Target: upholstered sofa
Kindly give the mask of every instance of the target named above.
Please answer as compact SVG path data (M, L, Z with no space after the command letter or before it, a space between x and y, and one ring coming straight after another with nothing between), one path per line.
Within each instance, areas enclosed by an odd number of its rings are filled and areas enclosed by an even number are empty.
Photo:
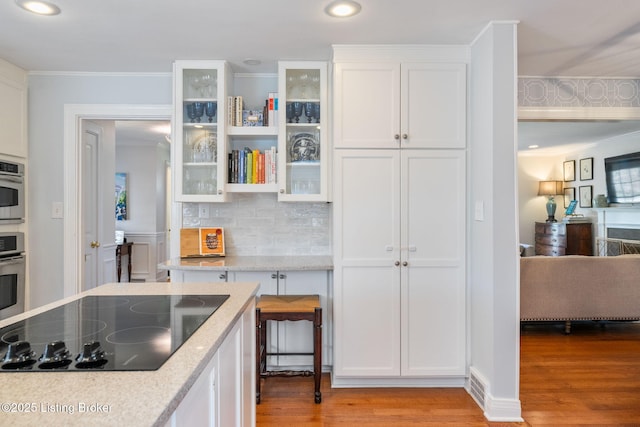
M591 256L536 256L520 258L520 321L565 321L565 332L570 334L571 320L640 320L640 255L622 255L609 257Z

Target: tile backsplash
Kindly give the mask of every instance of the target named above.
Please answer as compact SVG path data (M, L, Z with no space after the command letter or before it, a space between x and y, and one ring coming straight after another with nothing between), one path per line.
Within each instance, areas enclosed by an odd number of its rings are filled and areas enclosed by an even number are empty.
M295 255L332 255L332 237L331 204L320 202L278 202L276 193L236 193L231 195L231 201L224 203L183 203L183 227L224 227L226 243L226 254L231 255L272 255L276 256Z

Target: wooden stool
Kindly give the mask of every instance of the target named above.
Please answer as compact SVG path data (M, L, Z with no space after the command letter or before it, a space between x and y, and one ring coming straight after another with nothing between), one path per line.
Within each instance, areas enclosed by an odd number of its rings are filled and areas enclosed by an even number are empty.
M261 378L276 376L314 376L315 384L315 403L321 403L321 394L320 389L322 365L321 361L322 347L322 310L319 295L263 295L258 298L256 306L256 368L257 372L256 379L256 402L260 404L261 390ZM279 321L290 321L307 320L313 322L314 332L314 353L267 353L267 329L266 325L268 320ZM297 371L290 370L276 371L267 370L266 357L274 355L313 355L314 362L312 371L307 370Z

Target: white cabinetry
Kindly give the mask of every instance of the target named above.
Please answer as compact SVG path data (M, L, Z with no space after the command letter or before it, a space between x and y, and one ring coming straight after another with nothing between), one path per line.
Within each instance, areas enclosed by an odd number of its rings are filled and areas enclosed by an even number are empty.
M257 272L231 272L236 282L260 282L260 288L257 294L285 295L316 294L320 296L320 300L323 311L323 346L322 354L323 366L331 365L332 321L332 300L330 292L330 273L326 271L287 271ZM269 352L308 353L313 353L313 332L312 323L307 321L283 321L281 322L268 322L268 332ZM312 366L312 360L311 356L269 356L267 364L281 367L300 366Z
M23 158L27 158L27 72L5 61L0 59L0 155L8 155Z
M253 350L255 323L255 304L251 304L245 311L224 340L220 347L173 414L171 421L166 425L181 426L233 426L238 427L255 425L255 361L255 354Z
M332 383L338 386L361 385L463 385L466 371L466 279L465 275L466 215L466 158L465 143L466 79L464 63L443 63L385 62L336 63L335 111L334 192L334 313L335 345ZM371 92L384 94L374 102L369 101ZM434 123L429 116L441 108L437 119ZM451 99L447 99L446 90L451 90Z
M174 66L174 105L172 154L174 167L174 197L176 201L187 202L206 202L225 201L226 157L225 133L226 121L226 90L229 67L224 61L175 61Z
M278 74L234 74L226 61L181 61L174 62L174 134L173 153L175 173L174 184L175 200L181 202L227 202L228 193L247 192L277 192L279 201L328 201L328 163L329 155L327 139L327 64L323 62L279 62ZM245 124L242 113L251 111L247 118L270 114L262 109L266 102L278 109L268 127ZM234 111L235 99L242 98L242 110ZM275 159L271 168L269 161L272 155ZM246 123L257 123L251 119Z
M464 148L466 144L466 65L459 63L440 63L378 62L336 63L335 84L334 148L396 148L400 146L410 148Z
M328 161L329 155L327 134L328 130L327 87L327 64L323 62L279 62L279 93L280 99L278 148L280 160L278 174L280 178L278 197L280 201L328 201Z

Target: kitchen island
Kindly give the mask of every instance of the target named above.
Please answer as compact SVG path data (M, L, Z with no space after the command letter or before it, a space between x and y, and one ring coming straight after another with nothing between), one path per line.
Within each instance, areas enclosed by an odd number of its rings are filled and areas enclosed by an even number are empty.
M81 425L104 426L129 425L140 426L193 425L191 419L211 425L234 425L251 426L255 424L255 402L254 337L255 295L259 285L254 282L237 283L142 283L108 284L13 317L0 322L0 328L87 296L166 295L229 295L228 299L207 319L157 371L62 372L0 372L0 401L2 412L2 425Z

